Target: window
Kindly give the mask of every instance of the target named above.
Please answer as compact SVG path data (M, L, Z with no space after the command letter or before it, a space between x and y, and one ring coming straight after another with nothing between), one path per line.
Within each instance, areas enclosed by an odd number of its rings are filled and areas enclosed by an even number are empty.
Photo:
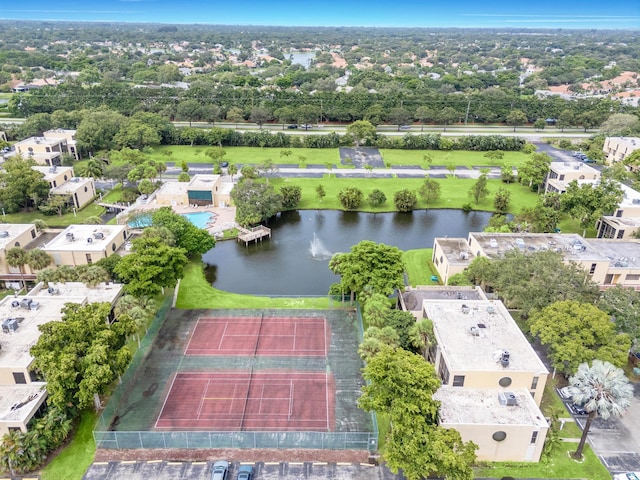
M113 242L111 248L114 253L116 250L116 244L114 243Z
M85 186L84 188L84 192L87 192L88 190L89 189Z
M507 387L511 385L512 381L513 380L509 377L502 377L499 381L499 385L503 387Z
M441 357L439 368L439 374L442 381L445 385L449 383L449 371L447 366L445 362Z
M617 210L616 213L616 215L614 216L618 217L622 217L623 213L623 210Z
M20 242L16 241L18 242L15 242L14 246L16 247L20 247Z
M443 261L443 256L440 256L440 263L444 262Z
M640 280L640 275L636 274L627 274L626 276L626 280L629 281L636 281Z
M562 174L559 176L559 180L562 180L560 181L564 180L565 176L566 175Z
M465 376L463 375L454 375L453 380L452 386L455 387L462 387L464 386Z
M617 239L622 239L624 235L625 231L626 230L619 230L617 234Z
M592 274L594 274L596 269L597 265L596 263L592 263L590 269L589 273Z
M535 444L537 440L538 435L538 431L534 431L533 433L532 431L531 441L530 439L530 444Z
M27 384L25 374L21 372L13 372L13 374L14 380L16 384Z
M32 239L35 239L36 237L36 233L35 229L32 229L30 233L31 233Z
M11 432L15 432L20 431L22 430L18 427L8 427L8 431Z
M87 264L92 264L92 258L90 253L87 253L86 256L86 260Z
M537 387L539 379L539 377L533 377L531 386L531 390L535 390Z

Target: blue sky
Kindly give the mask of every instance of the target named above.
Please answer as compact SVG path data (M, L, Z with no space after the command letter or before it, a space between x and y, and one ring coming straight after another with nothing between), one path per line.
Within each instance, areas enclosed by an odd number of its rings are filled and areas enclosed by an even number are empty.
M227 24L240 25L328 26L413 27L488 27L640 29L640 0L591 1L587 0L494 0L483 2L476 0L416 0L384 1L323 0L318 1L298 0L209 0L30 0L25 3L3 0L0 18L10 19L139 22Z

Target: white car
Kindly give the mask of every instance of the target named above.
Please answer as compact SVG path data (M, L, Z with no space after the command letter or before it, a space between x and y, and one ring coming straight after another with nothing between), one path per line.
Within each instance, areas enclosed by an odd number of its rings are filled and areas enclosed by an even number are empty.
M557 391L560 397L565 400L569 400L573 397L570 393L570 386L566 386L559 389L557 389Z
M228 475L229 462L225 461L216 461L213 466L211 480L226 480Z

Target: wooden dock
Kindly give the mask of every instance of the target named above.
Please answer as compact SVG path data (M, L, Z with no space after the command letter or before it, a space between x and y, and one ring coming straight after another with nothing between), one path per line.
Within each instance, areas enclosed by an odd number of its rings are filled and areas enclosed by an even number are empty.
M271 238L271 229L262 225L248 229L246 229L241 227L237 227L240 233L238 235L238 241L243 241L247 247L249 242L254 241L262 240L265 236Z

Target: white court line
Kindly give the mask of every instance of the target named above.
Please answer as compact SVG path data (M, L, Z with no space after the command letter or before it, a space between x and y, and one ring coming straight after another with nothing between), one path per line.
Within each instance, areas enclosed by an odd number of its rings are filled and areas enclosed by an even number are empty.
M155 423L156 427L157 427L159 421L162 416L162 414L164 411L165 407L174 385L174 383L178 374L179 373L174 373L174 376L172 380L171 385L166 396L161 409L160 414L157 419Z

